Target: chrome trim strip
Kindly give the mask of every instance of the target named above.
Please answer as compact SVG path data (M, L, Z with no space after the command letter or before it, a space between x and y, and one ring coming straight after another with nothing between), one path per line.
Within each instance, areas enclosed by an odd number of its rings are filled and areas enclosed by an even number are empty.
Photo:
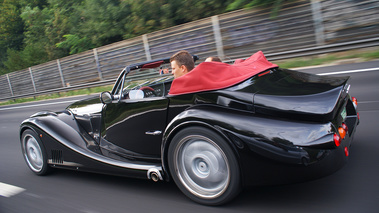
M147 135L153 135L154 136L162 134L162 131L157 130L155 131L150 131L144 133Z

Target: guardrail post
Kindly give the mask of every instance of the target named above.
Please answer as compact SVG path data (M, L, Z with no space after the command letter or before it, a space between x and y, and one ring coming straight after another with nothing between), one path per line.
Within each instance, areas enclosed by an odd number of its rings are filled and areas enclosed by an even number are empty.
M143 42L146 56L147 61L151 61L152 60L149 46L148 39L146 34L143 34L142 37Z
M35 92L37 92L36 87L34 80L33 73L32 72L32 68L30 67L29 66L29 70L32 83L34 91Z
M6 74L8 82L9 87L10 89L11 95L13 98L14 94L12 88L10 79L8 74Z
M61 79L62 83L62 86L64 89L65 85L66 87L64 78L63 73L61 67L60 61L61 60L57 59L57 64Z
M217 15L216 16L212 16L212 23L213 29L215 40L217 52L218 57L221 57L219 58L224 59L225 55L224 55L222 39L220 28L219 19Z
M95 59L98 72L100 80L101 82L103 79L103 78L102 74L99 60L97 52L97 51L96 47L95 49L93 49Z
M311 0L311 5L313 21L314 23L315 33L317 45L324 45L325 43L324 29L323 22L323 18L321 10L320 0Z

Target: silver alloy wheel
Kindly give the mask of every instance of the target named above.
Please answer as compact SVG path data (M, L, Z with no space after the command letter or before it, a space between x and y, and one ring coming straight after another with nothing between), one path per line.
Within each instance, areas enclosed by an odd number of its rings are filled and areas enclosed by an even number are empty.
M191 135L182 139L179 143L174 152L174 166L180 181L192 194L205 199L213 199L218 197L223 194L228 187L230 182L230 169L226 155L216 143L208 138L198 135Z
M23 139L23 143L24 155L28 165L33 171L38 173L39 172L43 169L44 164L43 159L43 154L40 146L36 139L30 134L26 134Z

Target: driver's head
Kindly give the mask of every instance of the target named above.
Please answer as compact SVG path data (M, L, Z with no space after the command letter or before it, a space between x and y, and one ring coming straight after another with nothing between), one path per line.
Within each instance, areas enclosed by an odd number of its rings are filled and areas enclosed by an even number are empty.
M172 55L174 56L171 56L170 60L172 71L174 78L177 78L184 75L193 69L195 65L194 66L194 61L192 56L188 51L182 50Z

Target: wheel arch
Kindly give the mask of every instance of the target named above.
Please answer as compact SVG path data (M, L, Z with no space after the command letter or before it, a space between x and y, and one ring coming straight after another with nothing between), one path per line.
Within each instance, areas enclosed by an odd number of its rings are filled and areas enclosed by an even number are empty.
M32 125L23 124L20 128L20 143L24 159L26 162L29 168L37 175L41 176L46 175L50 173L52 169L49 164L48 161L49 158L48 153L48 149L41 136L42 131L36 127ZM27 151L26 138L28 137L32 137L38 145L33 147L37 147L39 148L35 150L40 150L39 152L37 151L37 156L40 156L40 160L43 162L40 168L35 163L39 161L39 160L32 160L32 158L30 158L30 154L26 154L30 151Z
M197 126L206 128L216 133L222 137L228 144L235 155L238 162L240 161L240 157L237 149L233 142L223 129L216 125L212 124L212 122L205 122L203 118L202 120L198 119L200 120L193 120L189 121L181 122L178 121L167 127L163 138L162 149L161 147L162 155L162 164L163 172L165 173L166 181L168 181L171 179L171 175L169 170L168 161L168 150L174 136L182 130L191 127ZM238 163L240 172L242 175L243 171L241 167L240 163Z
M45 151L47 155L48 158L49 156L49 151L50 151L47 145L45 140L43 140L42 135L48 134L36 125L33 124L33 122L23 122L21 126L20 127L19 133L20 141L21 146L22 146L22 142L23 138L22 139L23 134L26 130L30 130L34 132L38 138L42 145L42 147Z
M19 138L21 143L23 133L27 130L29 129L33 131L38 137L39 133L40 135L41 129L36 126L33 123L25 122L20 126L19 134Z

